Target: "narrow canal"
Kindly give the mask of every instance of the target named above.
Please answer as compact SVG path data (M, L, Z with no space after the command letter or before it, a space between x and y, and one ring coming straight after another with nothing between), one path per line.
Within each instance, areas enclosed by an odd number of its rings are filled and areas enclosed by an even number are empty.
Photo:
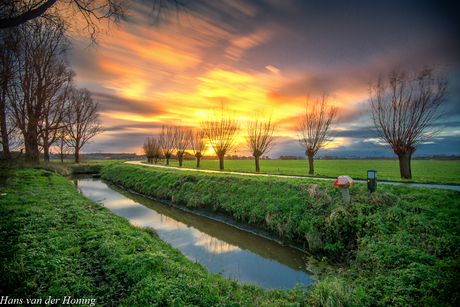
M132 224L143 227L149 226L155 229L162 239L181 251L190 259L198 262L207 267L210 272L220 273L225 277L236 279L240 283L260 285L265 288L292 288L299 282L306 285L314 282L321 271L318 263L299 250L289 247L232 226L167 205L129 192L100 180L86 179L73 179L75 184L80 192L86 197L103 205L115 213L128 219Z

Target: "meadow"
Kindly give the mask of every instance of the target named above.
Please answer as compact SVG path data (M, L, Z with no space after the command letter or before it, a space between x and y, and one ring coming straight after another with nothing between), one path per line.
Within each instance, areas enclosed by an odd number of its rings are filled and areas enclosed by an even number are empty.
M345 306L350 305L341 300L346 297L361 306L454 306L460 303L460 295L457 290L457 282L460 278L458 256L460 249L460 191L428 188L419 188L397 185L382 185L376 193L368 192L365 183L356 183L350 188L351 204L343 203L340 189L323 180L248 176L229 174L202 173L150 167L118 164L103 167L103 178L138 192L190 208L218 212L238 221L253 225L272 233L284 243L302 245L305 249L341 268L333 276L337 279L333 282L327 279L315 285L315 289L328 289L332 291L333 285L349 285L353 290L347 289L341 298L334 299L330 292L327 296L331 301L328 306Z
M337 306L337 303L348 306L361 306L363 301L359 293L364 291L359 288L353 288L336 277L330 277L316 288L298 285L293 289L278 289L268 290L252 285L241 285L218 274L211 274L200 264L189 260L180 252L158 238L154 229L134 227L127 220L79 194L73 184L65 178L43 169L23 169L11 171L8 182L0 188L0 295L2 303L16 306L51 305L46 301L53 298L55 306L65 306L72 302L74 306L273 306Z
M376 193L368 193L365 183L356 183L350 188L351 204L342 202L340 190L324 180L244 176L233 174L211 174L105 162L102 171L103 177L127 188L183 206L218 212L234 219L269 231L282 242L300 245L320 258L325 259L337 267L312 286L297 285L294 289L267 290L251 285L241 285L234 281L208 272L200 264L192 262L156 236L154 229L141 229L79 194L71 182L51 170L63 171L55 165L42 165L33 169L8 170L8 179L0 183L0 296L16 299L39 299L71 297L93 299L97 306L341 306L459 306L458 281L460 277L460 264L457 257L460 251L460 192L450 190L381 185ZM25 301L16 305L28 305Z
M413 180L400 180L399 163L397 160L315 160L314 164L315 170L315 175L308 175L309 167L308 160L282 160L274 159L272 160L260 160L261 173L266 174L293 175L297 176L316 177L336 178L341 175L347 175L354 179L367 179L367 170L373 169L378 171L378 181L395 181L425 183L450 184L460 185L460 161L433 161L415 160L411 162ZM225 171L244 172L252 173L255 172L255 164L254 160L225 160ZM199 169L219 170L219 165L218 160L201 160ZM183 161L183 168L196 168L196 161ZM178 167L178 162L174 160L170 160L170 166Z

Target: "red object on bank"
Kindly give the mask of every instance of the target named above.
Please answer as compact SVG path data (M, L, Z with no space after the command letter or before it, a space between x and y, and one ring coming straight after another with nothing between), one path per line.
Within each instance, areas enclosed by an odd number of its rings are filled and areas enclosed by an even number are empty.
M334 184L336 186L351 186L354 182L354 180L348 176L344 175L343 176L339 176L336 180Z

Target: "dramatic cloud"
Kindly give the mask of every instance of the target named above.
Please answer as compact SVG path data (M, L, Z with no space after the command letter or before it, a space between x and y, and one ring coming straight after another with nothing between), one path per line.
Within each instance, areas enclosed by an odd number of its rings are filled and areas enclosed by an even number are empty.
M206 114L222 103L243 121L255 110L265 110L280 122L277 145L269 155L304 155L296 140L295 126L306 99L316 100L324 93L328 93L330 102L339 108L340 121L337 126L337 137L324 152L333 155L372 155L389 151L374 144L365 111L369 85L395 67L400 66L409 70L429 65L447 71L450 81L450 97L445 109L450 116L448 129L432 143L447 153L458 152L458 132L460 128L460 74L458 22L451 8L445 3L411 1L399 2L392 1L370 2L343 1L309 2L297 0L282 1L266 0L243 1L239 0L197 0L186 5L188 10L177 15L173 12L166 13L156 27L151 27L151 8L146 2L132 2L134 14L126 26L105 38L97 49L90 48L83 42L77 42L71 61L77 75L77 84L92 91L94 100L99 102L105 132L96 138L86 151L139 152L145 136L157 133L162 125L178 123L198 127ZM245 150L242 146L238 153L244 154Z

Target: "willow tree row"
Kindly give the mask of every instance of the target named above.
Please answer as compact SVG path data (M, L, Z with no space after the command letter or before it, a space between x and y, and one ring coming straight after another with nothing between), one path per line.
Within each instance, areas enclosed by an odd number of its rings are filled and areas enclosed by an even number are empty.
M164 125L161 130L160 134L156 136L148 136L143 145L143 151L147 158L149 163L157 163L159 158L163 156L166 161L166 165L169 165L170 158L174 155L176 156L180 166L182 166L183 158L186 150L192 150L197 160L197 167L200 167L200 159L208 148L204 135L202 130L185 127L179 125L169 126Z
M98 115L98 105L93 103L89 91L85 89L79 90L75 88L73 81L75 74L70 67L65 57L69 49L69 42L65 35L66 29L62 24L41 20L34 20L13 28L0 30L0 43L2 51L0 55L0 128L2 152L5 157L10 157L9 143L16 130L20 132L25 149L25 161L39 163L40 148L44 153L45 161L49 161L49 151L51 146L56 143L61 136L65 134L65 141L68 147L73 147L77 163L80 150L93 136L102 131Z
M146 138L143 147L144 152L150 163L156 163L160 156L164 156L167 166L171 156L175 154L179 162L179 166L182 166L182 161L186 150L191 150L197 159L197 167L200 167L200 160L210 146L219 159L219 169L224 170L224 156L231 152L238 144L237 142L241 132L239 119L234 116L227 110L222 108L211 111L207 116L199 129L195 129L178 125L172 126L163 126L161 132L156 136L150 136ZM260 172L259 157L269 152L275 143L275 133L279 123L273 121L271 116L265 117L263 113L256 112L252 118L246 122L246 133L245 138L247 146L252 152L255 158L256 172Z

